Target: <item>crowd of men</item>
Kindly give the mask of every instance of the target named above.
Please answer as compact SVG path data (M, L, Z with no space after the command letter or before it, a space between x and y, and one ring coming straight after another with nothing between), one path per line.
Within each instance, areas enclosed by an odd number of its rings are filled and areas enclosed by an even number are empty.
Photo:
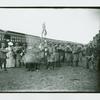
M100 68L98 68L100 61L100 54L99 50L100 46L100 41L98 40L97 44L93 44L93 41L87 44L87 45L71 43L58 43L46 40L42 43L41 41L39 45L37 44L26 46L25 44L21 45L19 43L15 43L15 45L12 43L11 42L6 46L4 42L1 43L0 54L0 66L2 70L2 66L4 66L4 70L7 70L7 60L12 56L7 57L7 53L10 51L12 54L14 61L14 67L17 67L24 66L29 70L39 70L42 65L46 66L46 69L54 69L56 67L60 67L64 65L65 64L66 66L79 67L85 67L85 68L98 70ZM9 47L12 49L7 49ZM12 65L12 62L11 63Z
M96 60L97 58L96 54L97 48L96 50L96 45L94 45L91 43L90 43L86 45L80 44L64 43L55 43L51 41L51 42L46 41L42 44L44 45L38 46L37 44L33 47L31 49L27 49L26 57L27 59L26 64L27 62L27 67L30 71L31 69L33 70L38 69L39 71L39 65L42 65L43 61L46 68L46 69L50 69L52 66L53 70L55 67L60 67L64 65L65 64L67 65L65 66L80 67L84 67L89 69L98 70L98 61ZM29 59L30 58L32 59ZM33 59L35 60L32 60ZM34 66L36 67L33 67Z

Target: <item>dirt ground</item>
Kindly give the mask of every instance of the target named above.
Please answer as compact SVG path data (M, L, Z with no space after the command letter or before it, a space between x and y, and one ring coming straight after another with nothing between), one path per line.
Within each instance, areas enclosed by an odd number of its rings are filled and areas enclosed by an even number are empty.
M95 71L80 67L73 67L64 65L61 67L56 67L53 71L52 67L50 70L48 70L43 67L41 67L39 71L27 71L26 68L22 67L23 68L9 68L7 72L4 71L0 69L0 92L38 92L42 91L53 92L55 91L60 92L60 91L69 92L88 92L88 91L91 92L96 90L97 86L97 72Z

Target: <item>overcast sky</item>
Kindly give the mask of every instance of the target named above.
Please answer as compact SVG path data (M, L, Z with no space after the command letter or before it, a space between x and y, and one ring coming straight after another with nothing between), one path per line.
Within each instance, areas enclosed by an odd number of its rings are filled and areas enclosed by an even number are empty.
M100 0L0 0L0 6L100 6Z
M46 25L47 31L47 37L50 38L62 40L77 42L82 43L88 43L91 39L92 41L93 36L98 33L98 31L100 28L100 10L98 9L0 9L0 29L21 32L29 34L33 34L34 35L40 36L42 31L42 25L45 21Z

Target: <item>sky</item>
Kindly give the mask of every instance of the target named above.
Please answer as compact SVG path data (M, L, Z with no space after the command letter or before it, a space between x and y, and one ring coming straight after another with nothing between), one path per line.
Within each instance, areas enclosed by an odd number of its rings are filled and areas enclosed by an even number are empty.
M100 0L0 0L0 6L100 6Z
M100 29L100 10L98 9L2 9L4 8L0 9L0 29L13 31L20 32L33 35L40 36L41 36L42 30L42 25L45 21L47 32L47 38L57 39L60 40L71 41L81 43L87 43L97 34Z

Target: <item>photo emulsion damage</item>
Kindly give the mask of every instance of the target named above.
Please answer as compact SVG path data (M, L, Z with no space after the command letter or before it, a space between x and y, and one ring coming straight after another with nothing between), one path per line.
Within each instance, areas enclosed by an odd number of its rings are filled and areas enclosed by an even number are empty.
M100 9L88 9L90 8L84 9L80 8L76 9L67 8L61 9L47 9L49 8L43 9L39 9L33 8L35 9L0 9L0 92L100 92L99 82L100 78L99 79L100 67Z

